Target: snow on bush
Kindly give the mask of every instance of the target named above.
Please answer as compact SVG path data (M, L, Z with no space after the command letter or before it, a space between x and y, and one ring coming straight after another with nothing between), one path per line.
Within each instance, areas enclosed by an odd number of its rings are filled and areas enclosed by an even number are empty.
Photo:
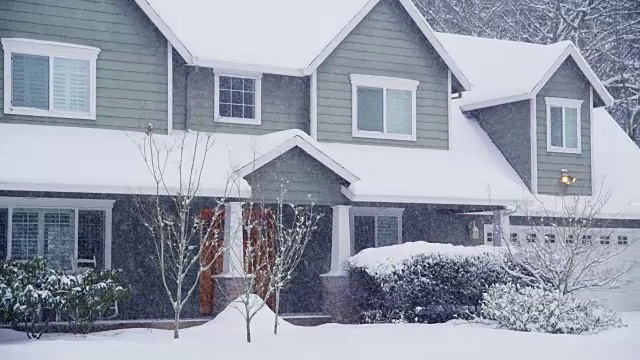
M96 319L117 300L125 300L129 295L131 290L118 285L119 271L89 271L85 273L76 275L68 275L48 268L45 260L41 258L36 258L31 260L19 262L15 261L0 262L0 322L14 326L22 325L29 338L40 338L50 320L58 315L76 325L79 331L88 332Z
M431 244L422 242L365 250L349 259L350 276L354 290L354 300L361 311L374 315L373 321L390 322L400 321L407 322L444 322L468 313L475 313L481 302L483 293L493 284L509 282L507 274L492 258L490 249L485 247L471 248L442 244ZM366 317L365 321L372 320Z
M397 245L382 247L365 249L346 260L350 268L364 268L370 275L375 277L388 275L406 266L414 258L419 256L438 255L451 258L464 257L475 257L492 253L497 251L495 247L481 246L466 247L440 243L431 243L423 241L409 242Z
M621 319L615 312L604 308L595 300L586 301L580 300L570 295L563 295L558 291L532 287L509 284L497 284L493 286L483 295L481 315L488 319L497 321L500 326L512 330L530 332L541 332L559 334L586 334L595 333L608 328L623 326Z

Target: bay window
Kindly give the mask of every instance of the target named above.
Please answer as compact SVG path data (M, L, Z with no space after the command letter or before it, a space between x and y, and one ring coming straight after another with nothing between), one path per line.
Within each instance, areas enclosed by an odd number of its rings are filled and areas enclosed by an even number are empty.
M581 107L583 101L579 100L558 98L545 98L547 109L547 150L551 152L556 152L573 153L577 154L581 153Z
M8 114L86 119L96 119L96 60L100 49L80 45L36 40L12 38L3 38L2 42L4 53L4 111Z
M358 137L416 141L416 93L419 82L414 80L392 78L363 75L351 75L352 89L352 136Z

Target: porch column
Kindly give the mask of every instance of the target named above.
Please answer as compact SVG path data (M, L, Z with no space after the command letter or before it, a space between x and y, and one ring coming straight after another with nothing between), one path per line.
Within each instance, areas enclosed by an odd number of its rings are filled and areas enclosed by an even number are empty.
M344 273L343 267L348 257L351 256L351 248L350 211L351 206L341 205L333 207L332 240L331 267L329 274L339 275Z
M494 238L494 246L500 246L504 244L504 241L508 241L510 237L510 218L508 210L498 210L493 212L493 220L494 226L493 230Z
M225 249L223 256L223 275L234 277L240 277L244 275L243 233L243 214L242 207L243 203L239 202L225 203L224 239Z
M112 266L112 215L113 211L111 207L105 211L105 226L104 243L104 267L106 270L110 270Z

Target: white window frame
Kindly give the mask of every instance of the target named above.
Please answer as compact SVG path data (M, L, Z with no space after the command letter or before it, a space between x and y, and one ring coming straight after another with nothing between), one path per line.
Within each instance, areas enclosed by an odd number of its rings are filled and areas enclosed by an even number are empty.
M409 141L416 141L417 103L416 96L418 87L420 82L416 80L375 76L365 75L353 74L350 76L352 85L352 137ZM392 90L411 91L412 95L412 123L411 128L413 132L409 135L387 133L387 115L386 106L387 90ZM358 130L358 87L363 87L380 88L383 92L383 132Z
M100 49L93 47L74 44L18 38L3 38L2 43L4 54L4 113L7 114L43 117L66 118L96 120L96 62ZM49 110L22 107L12 107L12 63L11 59L13 53L49 57ZM66 111L53 109L53 58L62 58L89 61L89 89L90 93L89 100L89 112Z
M582 152L582 130L581 108L584 101L575 99L545 97L546 106L547 126L547 151L560 153L581 154ZM562 110L563 146L553 146L551 143L551 107L560 107ZM566 148L566 138L567 134L566 129L566 121L565 114L566 108L572 108L577 110L577 148Z
M104 268L108 270L111 269L112 261L112 211L115 200L89 199L35 198L0 197L0 208L4 208L8 209L7 235L6 233L7 245L6 260L11 260L12 242L12 234L13 209L49 209L74 210L75 215L74 244L74 258L72 262L72 271L76 271L78 267L78 215L80 210L105 211L104 248Z
M226 70L224 71L218 71L215 73L214 88L214 122L223 123L249 125L261 125L261 117L262 111L261 107L262 83L262 73L240 72L238 71ZM220 101L219 100L220 90L219 86L221 76L252 79L255 80L255 118L251 119L231 117L221 117L219 110Z
M377 232L378 225L378 217L396 217L398 220L398 244L402 244L402 220L404 208L387 208L365 207L352 207L350 210L350 226L351 240L351 253L353 254L355 250L355 217L374 217L374 246L379 248L378 231Z

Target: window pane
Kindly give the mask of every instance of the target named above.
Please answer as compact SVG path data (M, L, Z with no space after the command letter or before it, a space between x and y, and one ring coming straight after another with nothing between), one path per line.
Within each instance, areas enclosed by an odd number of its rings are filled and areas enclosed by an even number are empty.
M357 126L358 130L383 132L383 89L360 87L357 90L358 101Z
M377 234L378 246L385 246L394 245L398 244L398 218L393 216L379 216L377 219Z
M387 90L387 106L386 110L387 116L387 133L411 135L412 133L412 91L394 90Z
M244 90L244 83L243 78L232 77L231 79L232 89L235 90Z
M562 113L562 107L550 107L550 132L551 136L550 141L551 145L557 147L563 147L563 136Z
M24 107L49 110L49 57L18 54L13 53L12 56L12 105L15 107Z
M235 118L243 118L243 106L241 105L233 105L232 108L232 112L231 116Z
M354 216L354 252L357 253L364 249L369 248L375 247L375 220L373 216Z
M78 267L89 268L103 268L104 256L105 211L84 211L79 211L78 220Z
M220 104L219 109L219 115L222 117L230 117L231 115L231 105L229 104Z
M11 254L11 258L15 260L27 260L36 257L38 254L38 228L39 214L37 211L22 209L14 209L12 217L12 233Z
M53 63L53 109L58 110L88 112L90 99L89 72L90 62L87 60L82 60L62 58L54 58Z
M578 110L575 108L565 108L565 118L566 140L565 148L578 149L578 138L579 134L578 123Z
M46 210L44 213L43 233L44 243L44 255L51 267L61 269L72 269L72 263L74 258L75 236L75 214L73 210Z
M231 88L231 78L226 76L220 76L219 79L220 85L219 83L219 88L221 89L225 89L230 90Z
M232 91L232 103L235 104L243 104L243 92L241 91Z
M231 103L231 91L229 90L220 90L219 95L220 96L219 99L220 103Z
M244 90L246 91L255 92L255 84L256 80L254 79L244 79Z
M245 105L244 108L244 118L249 119L255 119L255 109L253 106Z

